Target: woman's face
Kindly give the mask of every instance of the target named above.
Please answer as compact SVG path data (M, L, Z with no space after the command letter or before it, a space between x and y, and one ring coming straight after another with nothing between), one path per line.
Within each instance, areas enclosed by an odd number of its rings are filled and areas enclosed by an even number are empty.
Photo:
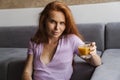
M64 31L66 27L65 21L65 17L63 13L59 11L51 11L49 15L49 18L47 18L46 23L47 32L50 39L51 38L59 38L62 34Z

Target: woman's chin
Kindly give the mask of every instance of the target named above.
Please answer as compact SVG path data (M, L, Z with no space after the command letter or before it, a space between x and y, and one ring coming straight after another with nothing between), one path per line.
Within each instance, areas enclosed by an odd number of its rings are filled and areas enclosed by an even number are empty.
M59 35L53 35L54 38L59 38L61 36Z

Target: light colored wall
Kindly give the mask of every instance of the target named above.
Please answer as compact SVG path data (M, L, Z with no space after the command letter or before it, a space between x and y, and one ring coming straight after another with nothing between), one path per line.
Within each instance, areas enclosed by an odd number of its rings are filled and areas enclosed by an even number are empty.
M93 23L97 22L100 23L115 22L120 22L120 2L116 2L112 3L108 3L96 4L82 5L80 5L77 9L77 6L74 6L72 9L74 17L75 17L76 23Z
M82 5L78 5L68 6L70 7L76 22L77 23L94 23L98 22L99 23L116 22L120 22L120 2L111 2L113 3L109 2L111 3L107 3L93 4ZM4 9L0 10L0 26L25 26L34 25L38 25L38 18L39 14L42 10L44 8L22 8L20 9Z

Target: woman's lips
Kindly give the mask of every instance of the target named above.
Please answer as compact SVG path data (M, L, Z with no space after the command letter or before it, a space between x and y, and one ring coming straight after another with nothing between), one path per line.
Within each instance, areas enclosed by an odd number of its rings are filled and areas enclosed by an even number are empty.
M59 32L53 32L53 34L59 34Z

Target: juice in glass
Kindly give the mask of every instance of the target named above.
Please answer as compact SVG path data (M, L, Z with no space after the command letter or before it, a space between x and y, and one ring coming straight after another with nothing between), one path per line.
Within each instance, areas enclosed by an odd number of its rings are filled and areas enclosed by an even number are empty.
M80 46L78 48L79 52L81 56L84 55L88 55L90 53L90 49L88 45L89 44L84 44L86 45Z

